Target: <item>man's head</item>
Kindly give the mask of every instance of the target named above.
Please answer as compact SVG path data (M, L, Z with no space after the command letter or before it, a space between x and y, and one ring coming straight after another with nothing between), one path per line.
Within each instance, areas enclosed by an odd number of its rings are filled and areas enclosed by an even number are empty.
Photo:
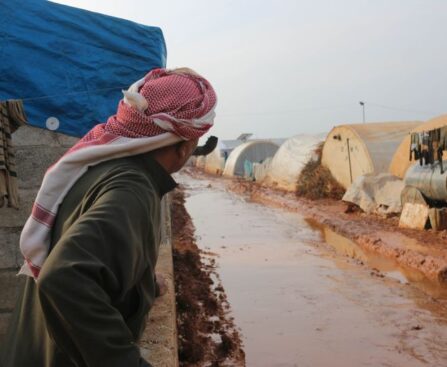
M198 139L211 128L215 115L214 111L217 100L216 94L208 81L191 69L185 68L180 68L172 70L158 69L153 70L144 78L134 83L127 91L123 91L125 97L120 103L116 119L119 129L129 137L135 138L158 135L163 133L170 132L178 136L179 142L173 145L161 148L153 152L153 156L170 172L176 172L184 165L197 146Z
M162 165L165 170L169 173L173 173L179 171L186 163L196 148L198 143L198 138L189 140L185 141L182 141L176 144L167 146L153 151L152 156L156 161Z
M200 75L190 69L183 68L173 70L155 69L150 72L142 79L132 84L127 91L123 91L124 99L120 102L116 118L126 129L125 133L132 137L144 137L156 135L170 131L184 140L201 137L212 127L215 115L215 110L217 99L215 92L210 83Z

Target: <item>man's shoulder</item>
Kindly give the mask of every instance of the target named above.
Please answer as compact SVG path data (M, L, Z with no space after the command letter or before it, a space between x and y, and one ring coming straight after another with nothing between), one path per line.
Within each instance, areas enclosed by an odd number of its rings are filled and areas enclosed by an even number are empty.
M117 191L117 190L122 191L123 190L133 192L138 195L141 195L150 198L155 194L156 190L150 176L137 164L129 157L125 157L104 162L89 168L89 169L83 178L91 188L95 188L103 192L112 190Z

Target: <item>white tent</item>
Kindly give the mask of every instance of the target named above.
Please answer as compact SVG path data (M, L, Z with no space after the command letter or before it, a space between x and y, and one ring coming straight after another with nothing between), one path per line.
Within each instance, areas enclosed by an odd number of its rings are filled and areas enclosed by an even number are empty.
M243 141L235 139L237 140L219 140L217 147L209 154L205 158L204 166L203 168L207 173L221 175L223 172L225 165L227 159L233 150L238 146L244 143Z
M264 140L252 140L254 141L249 141L240 145L233 150L229 156L225 165L224 174L226 176L244 176L244 165L247 161L252 164L255 163L261 163L271 156L272 158L280 146L272 142Z
M207 173L216 174L222 174L225 166L225 157L224 152L218 145L211 153L206 156L205 160L204 169Z
M289 191L295 191L296 183L301 171L307 162L318 158L315 152L319 144L324 141L326 134L317 134L313 135L301 134L293 137L284 142L274 156L269 169L263 182L264 184Z
M200 169L204 169L206 158L206 156L197 156L195 160L195 166Z

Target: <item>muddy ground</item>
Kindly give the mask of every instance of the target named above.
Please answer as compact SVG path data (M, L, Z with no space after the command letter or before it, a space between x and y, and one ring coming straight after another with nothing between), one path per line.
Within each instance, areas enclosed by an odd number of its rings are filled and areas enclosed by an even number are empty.
M247 366L296 366L305 367L328 366L335 367L358 366L384 367L399 366L417 367L446 365L447 357L446 309L445 295L428 292L410 279L416 272L404 272L391 261L362 249L352 241L332 231L330 227L306 219L309 215L253 202L248 195L238 195L228 188L231 181L200 176L199 179L180 174L177 179L184 186L187 193L185 205L194 222L197 245L208 253L213 253L236 325L241 329Z
M245 358L239 333L229 315L229 304L215 268L215 260L204 251L199 250L195 241L193 223L184 206L184 191L179 187L173 194L172 209L173 253L177 311L177 325L179 337L179 358L180 366L188 367L199 366L245 366Z
M297 212L321 224L328 226L336 232L353 240L363 248L393 260L403 267L414 272L415 277L423 276L433 281L447 284L447 231L417 230L398 228L399 216L383 218L377 215L368 215L358 210L354 210L344 202L330 199L311 200L297 197L294 193L286 192L262 186L256 183L242 179L228 179L210 175L194 169L185 171L194 177L222 182L226 185L227 189L242 195L252 201L273 207L281 208L293 212Z

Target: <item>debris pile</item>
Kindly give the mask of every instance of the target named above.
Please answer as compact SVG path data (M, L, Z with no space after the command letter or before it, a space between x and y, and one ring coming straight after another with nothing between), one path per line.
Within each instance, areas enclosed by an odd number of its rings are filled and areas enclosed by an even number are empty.
M317 160L311 160L307 162L298 178L296 188L296 195L302 197L314 200L325 198L330 198L339 200L343 197L345 190L333 177L328 168L324 167L321 163L322 148L324 144L320 144L315 151L317 155Z
M229 305L215 269L215 260L211 257L207 257L196 245L194 235L194 229L191 219L184 206L184 192L178 189L174 193L173 203L171 207L173 224L173 253L177 311L177 323L179 338L179 358L180 366L188 367L195 366L245 366L245 357L240 336L234 325L233 320L229 315Z

